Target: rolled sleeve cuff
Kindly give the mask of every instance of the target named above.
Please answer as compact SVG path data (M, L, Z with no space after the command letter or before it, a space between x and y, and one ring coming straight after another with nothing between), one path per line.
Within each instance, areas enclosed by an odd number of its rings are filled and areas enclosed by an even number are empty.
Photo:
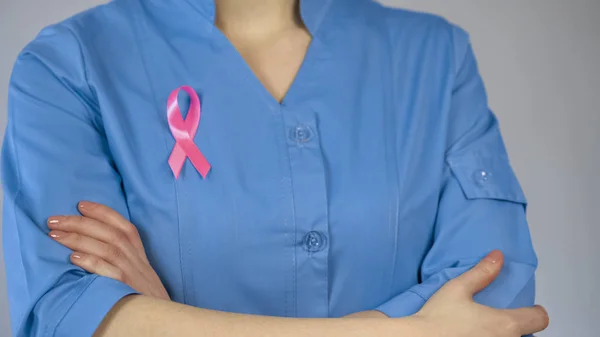
M536 266L517 262L507 261L504 265L503 270L493 283L474 296L474 300L478 303L488 306L500 309L510 309L533 306L535 299L535 274Z
M425 304L426 300L416 293L409 290L393 298L375 309L387 315L388 317L395 318L410 316L414 314L419 311L424 304Z
M488 306L501 309L526 307L534 305L535 291L535 275L536 265L506 261L500 274L493 283L474 296L474 300L479 303ZM445 283L470 269L473 265L469 264L458 268L447 269L435 275L422 284L417 285L392 298L375 309L393 318L405 317L417 313L432 295L440 289Z
M128 295L137 294L135 290L123 283L109 278L99 276L95 278L79 296L69 309L65 315L58 323L54 332L51 336L70 337L92 336L105 317L112 308L119 300Z

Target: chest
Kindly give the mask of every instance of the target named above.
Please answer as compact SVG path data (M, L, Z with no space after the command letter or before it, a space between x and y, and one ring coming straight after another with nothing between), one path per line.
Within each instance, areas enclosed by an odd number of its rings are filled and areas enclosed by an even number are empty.
M234 34L230 34L227 38L239 54L240 58L257 78L267 91L277 102L281 102L284 98L300 69L305 57L311 41L311 37L308 31L304 27L300 26L282 31L259 39L252 39Z
M407 79L399 78L385 53L364 51L364 47L348 40L343 47L331 48L318 39L313 41L299 71L281 103L277 101L235 48L224 39L198 43L153 39L142 45L130 62L114 66L123 72L117 79L105 74L96 74L103 125L116 166L122 177L132 222L138 226L153 265L172 287L181 290L177 294L182 301L208 307L228 309L218 289L237 291L236 300L258 292L266 297L286 294L284 287L299 281L298 273L306 273L305 293L309 294L322 290L310 275L355 275L358 288L365 281L365 271L372 270L370 283L387 282L400 250L425 251L435 217L444 157L444 124L438 119L446 104L438 97L446 95L441 87L410 86L405 84L414 79L405 64ZM184 84L193 88L201 101L201 117L192 142L211 164L211 172L204 179L187 158L177 180L167 162L177 144L167 119L167 101L172 91ZM266 300L259 312L281 313L283 309L268 305L288 305L280 299ZM178 100L184 119L190 105L186 95ZM274 286L273 275L279 275L281 283ZM273 295L269 287L281 290ZM343 280L331 279L332 284Z

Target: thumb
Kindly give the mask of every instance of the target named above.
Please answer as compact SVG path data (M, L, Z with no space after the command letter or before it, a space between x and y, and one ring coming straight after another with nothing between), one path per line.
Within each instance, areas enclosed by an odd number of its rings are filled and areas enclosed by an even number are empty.
M503 254L498 250L494 250L470 270L453 280L453 283L466 291L470 297L484 289L494 281L501 271L504 260Z

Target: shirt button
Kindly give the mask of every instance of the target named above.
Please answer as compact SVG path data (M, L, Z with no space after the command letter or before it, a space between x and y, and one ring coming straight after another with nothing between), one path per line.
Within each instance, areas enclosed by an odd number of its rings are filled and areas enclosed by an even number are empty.
M490 180L492 175L491 172L481 169L477 170L473 173L473 178L476 183L481 186L485 185Z
M310 231L312 232L307 233L304 238L304 249L309 252L313 253L321 251L324 248L325 244L325 240L324 236L320 233L315 231Z
M310 127L303 125L299 125L292 129L290 133L291 139L299 143L301 143L308 142L312 137L312 131Z

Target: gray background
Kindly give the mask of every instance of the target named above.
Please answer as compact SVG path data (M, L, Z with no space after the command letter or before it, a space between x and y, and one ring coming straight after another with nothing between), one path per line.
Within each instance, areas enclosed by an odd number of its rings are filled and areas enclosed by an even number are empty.
M593 324L600 319L600 230L595 213L600 207L600 115L598 108L600 93L600 0L453 0L386 0L386 4L435 12L445 16L470 32L488 90L492 107L499 117L512 161L530 202L529 218L535 244L540 260L538 276L538 301L548 308L552 321L548 331L539 335L545 337L594 337L600 335ZM0 124L2 135L6 120L7 83L13 63L19 51L44 26L104 1L92 0L0 0ZM8 337L8 315L3 262L0 258L0 337Z

